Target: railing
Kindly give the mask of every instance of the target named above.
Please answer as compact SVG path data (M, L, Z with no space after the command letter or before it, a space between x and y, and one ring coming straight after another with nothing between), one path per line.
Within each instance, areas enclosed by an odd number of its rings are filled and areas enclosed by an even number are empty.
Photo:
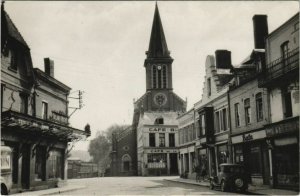
M287 53L287 57L281 57L273 61L266 66L266 69L262 79L262 83L266 83L271 81L272 80L280 77L285 75L298 68L299 68L299 48L297 48Z

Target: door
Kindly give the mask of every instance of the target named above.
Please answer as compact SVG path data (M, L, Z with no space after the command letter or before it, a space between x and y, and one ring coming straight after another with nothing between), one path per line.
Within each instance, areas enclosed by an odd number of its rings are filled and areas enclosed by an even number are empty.
M177 157L177 153L170 153L170 174L173 175L178 175L178 168Z
M22 188L25 189L29 189L30 181L30 145L26 144L25 143L22 147L21 152L22 150L22 167L21 178Z

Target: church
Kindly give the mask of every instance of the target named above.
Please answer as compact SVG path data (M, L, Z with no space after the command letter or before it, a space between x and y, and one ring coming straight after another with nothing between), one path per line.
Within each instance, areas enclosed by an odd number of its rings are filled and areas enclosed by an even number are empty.
M112 163L111 168L113 175L119 176L122 175L137 175L141 176L162 175L174 175L178 174L178 151L177 147L178 143L178 122L177 117L182 113L186 111L187 102L173 92L172 73L172 63L174 59L170 55L168 48L157 4L156 3L148 51L146 51L146 58L144 62L144 66L146 70L146 93L134 102L134 112L132 125L126 130L125 138L123 134L113 134L112 157Z

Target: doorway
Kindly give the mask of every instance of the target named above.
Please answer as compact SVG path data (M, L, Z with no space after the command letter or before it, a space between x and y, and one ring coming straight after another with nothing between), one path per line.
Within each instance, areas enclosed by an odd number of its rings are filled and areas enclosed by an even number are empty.
M177 157L177 153L170 153L170 175L178 175L178 168Z
M22 152L22 165L21 178L22 188L25 189L29 189L30 181L30 145L28 144L23 144L21 152Z

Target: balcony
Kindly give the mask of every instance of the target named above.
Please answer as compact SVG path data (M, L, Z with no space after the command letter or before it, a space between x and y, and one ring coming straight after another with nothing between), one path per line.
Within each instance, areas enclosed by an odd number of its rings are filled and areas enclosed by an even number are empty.
M270 87L274 85L275 86L286 80L290 78L298 77L299 65L299 48L296 48L288 53L286 58L281 57L268 64L265 69L265 70L260 73L259 79L258 83L259 87Z
M85 138L89 136L89 133L85 132L85 131L70 127L64 124L42 119L25 114L17 112L11 111L2 112L1 119L1 126L2 132L5 128L5 130L18 130L26 134L31 134L37 137L53 137L57 138L62 141L69 141L80 140Z

